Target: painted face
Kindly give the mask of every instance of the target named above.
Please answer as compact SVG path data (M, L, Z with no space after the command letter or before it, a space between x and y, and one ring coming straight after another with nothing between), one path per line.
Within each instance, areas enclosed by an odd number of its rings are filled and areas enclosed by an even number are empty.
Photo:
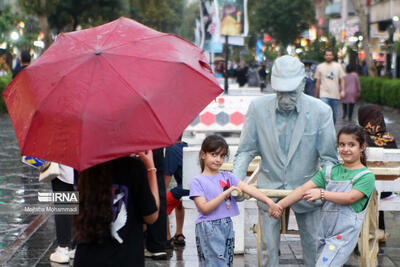
M288 111L294 110L296 106L298 98L302 92L303 91L298 89L293 91L287 92L280 92L276 91L278 102L279 107L283 110Z
M208 170L212 172L217 172L224 162L227 156L225 151L222 149L218 149L217 151L211 152L202 152L201 157L204 163L204 170Z
M350 163L355 163L360 162L362 152L365 150L365 144L364 146L360 146L360 144L357 139L355 135L351 134L341 134L339 137L338 147L339 149L339 153L344 162L349 164Z

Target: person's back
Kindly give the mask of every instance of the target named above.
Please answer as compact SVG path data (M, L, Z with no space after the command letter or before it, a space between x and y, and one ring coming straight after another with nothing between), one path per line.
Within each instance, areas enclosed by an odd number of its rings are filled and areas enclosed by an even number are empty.
M80 203L80 215L75 218L74 224L78 243L74 262L74 266L144 266L143 221L143 217L155 212L157 208L147 180L147 172L145 166L141 160L136 158L124 157L105 163L99 169L80 174L78 184L80 190L80 195L83 199ZM93 186L93 183L104 183L103 194L89 196L94 193L86 187ZM108 191L115 203L111 206L107 199ZM96 216L85 214L90 212L96 208ZM92 176L96 173L106 173L107 178L100 175ZM111 229L116 228L116 232L110 231L110 226L106 227L100 225L112 225ZM98 234L101 228L105 229L100 236ZM94 181L84 181L85 179Z
M12 78L16 77L16 75L29 65L31 61L31 55L26 51L22 51L21 54L21 64L17 66L13 72L13 76Z
M248 86L253 87L259 86L260 79L257 68L253 65L248 70L247 77L248 75Z

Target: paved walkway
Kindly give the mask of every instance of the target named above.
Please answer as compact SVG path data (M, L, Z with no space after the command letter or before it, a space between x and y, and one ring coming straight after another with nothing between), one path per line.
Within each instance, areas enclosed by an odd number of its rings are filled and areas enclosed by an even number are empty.
M17 212L13 214L0 214L0 266L69 266L51 263L48 261L50 253L55 249L55 237L54 220L52 216L29 216ZM49 184L41 184L36 181L37 173L31 168L20 163L18 148L9 117L0 115L0 182L0 204L10 205L23 202L33 203L39 190L49 190ZM146 260L146 266L198 266L194 237L194 223L197 212L193 209L187 209L185 218L186 222L184 228L187 244L185 248L177 248L169 251L170 259L166 261L160 261ZM400 216L400 212L386 212L385 217L387 225L387 230L391 235L379 254L379 266L400 266ZM257 220L256 210L248 210L246 227L245 255L235 255L234 266L257 266L256 239L250 228ZM280 266L302 266L302 252L298 235L282 235L280 249L281 249ZM395 109L383 108L389 129L396 139L400 141L400 111ZM359 266L357 256L353 255L346 266ZM243 91L232 87L229 92L243 95ZM336 126L337 129L348 122L339 119ZM174 233L175 219L171 215L171 232ZM253 94L257 93L258 88L249 88ZM354 113L357 114L358 104Z

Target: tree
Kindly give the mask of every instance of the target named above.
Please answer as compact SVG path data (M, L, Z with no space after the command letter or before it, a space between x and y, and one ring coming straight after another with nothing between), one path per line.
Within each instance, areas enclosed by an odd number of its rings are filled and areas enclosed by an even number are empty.
M177 34L182 21L181 19L183 15L184 0L132 0L131 4L136 7L136 17L132 17L145 25L160 31L165 32L175 33Z
M314 23L315 19L315 12L311 0L249 0L250 16L250 27L254 27L255 31L267 33L273 37L278 43L285 47L293 42L300 37L301 34L310 27L310 25Z
M39 24L40 28L44 35L44 39L45 47L46 48L50 45L52 41L50 35L49 27L47 18L49 13L51 13L55 8L59 0L18 0L19 7L23 10L26 14L37 15L39 20Z
M186 6L184 6L183 13L183 17L180 25L177 34L183 38L189 41L194 41L194 30L196 26L195 21L200 11L200 7L199 3L195 2L191 4Z
M116 19L123 15L128 16L129 14L129 2L122 0L70 0L66 1L59 1L56 5L54 11L49 16L49 24L58 32L72 31L77 30L78 26L85 28L97 26Z
M356 13L359 18L359 23L360 31L361 31L363 35L362 46L365 52L365 59L367 64L368 70L369 75L376 77L378 76L377 70L372 58L372 56L370 52L369 37L369 22L367 13L368 7L366 4L366 1L360 0L351 0L354 8L355 8Z

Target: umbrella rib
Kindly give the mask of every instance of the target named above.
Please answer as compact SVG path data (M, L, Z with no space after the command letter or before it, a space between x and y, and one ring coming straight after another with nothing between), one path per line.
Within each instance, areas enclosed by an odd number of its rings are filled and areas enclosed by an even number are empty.
M141 96L142 96L145 101L146 104L152 112L154 117L156 118L160 125L166 136L168 136L170 142L175 142L175 140L172 140L168 134L168 133L164 127L160 120L147 100L145 97L144 97L127 82L116 70L112 64L106 59L104 58L106 63L108 64L113 71L121 80L127 87L131 89L136 93Z
M104 44L106 44L111 37L112 36L119 25L118 23L115 23L115 25L110 34L108 34L108 38L107 38L105 42L104 40Z
M174 61L165 60L159 59L154 59L141 56L131 55L126 55L126 57L132 57L142 59L150 60L159 62L174 63ZM177 62L175 63L183 64L197 73L208 80L210 80L209 77L205 76L205 75L194 68L188 64L184 62ZM111 65L110 62L109 64Z
M126 45L134 43L145 40L155 39L156 38L160 38L172 35L173 34L162 33L161 35L148 37L144 37L140 39L136 39L129 42L117 45L113 47L110 47L105 50L103 51L105 51L113 49Z
M78 39L79 38L74 38L76 37L72 36L71 37L72 33L76 33L76 31L74 32L66 33L63 35L71 39L72 39L77 42L77 43L86 45L89 48L94 50L95 48L83 41Z

